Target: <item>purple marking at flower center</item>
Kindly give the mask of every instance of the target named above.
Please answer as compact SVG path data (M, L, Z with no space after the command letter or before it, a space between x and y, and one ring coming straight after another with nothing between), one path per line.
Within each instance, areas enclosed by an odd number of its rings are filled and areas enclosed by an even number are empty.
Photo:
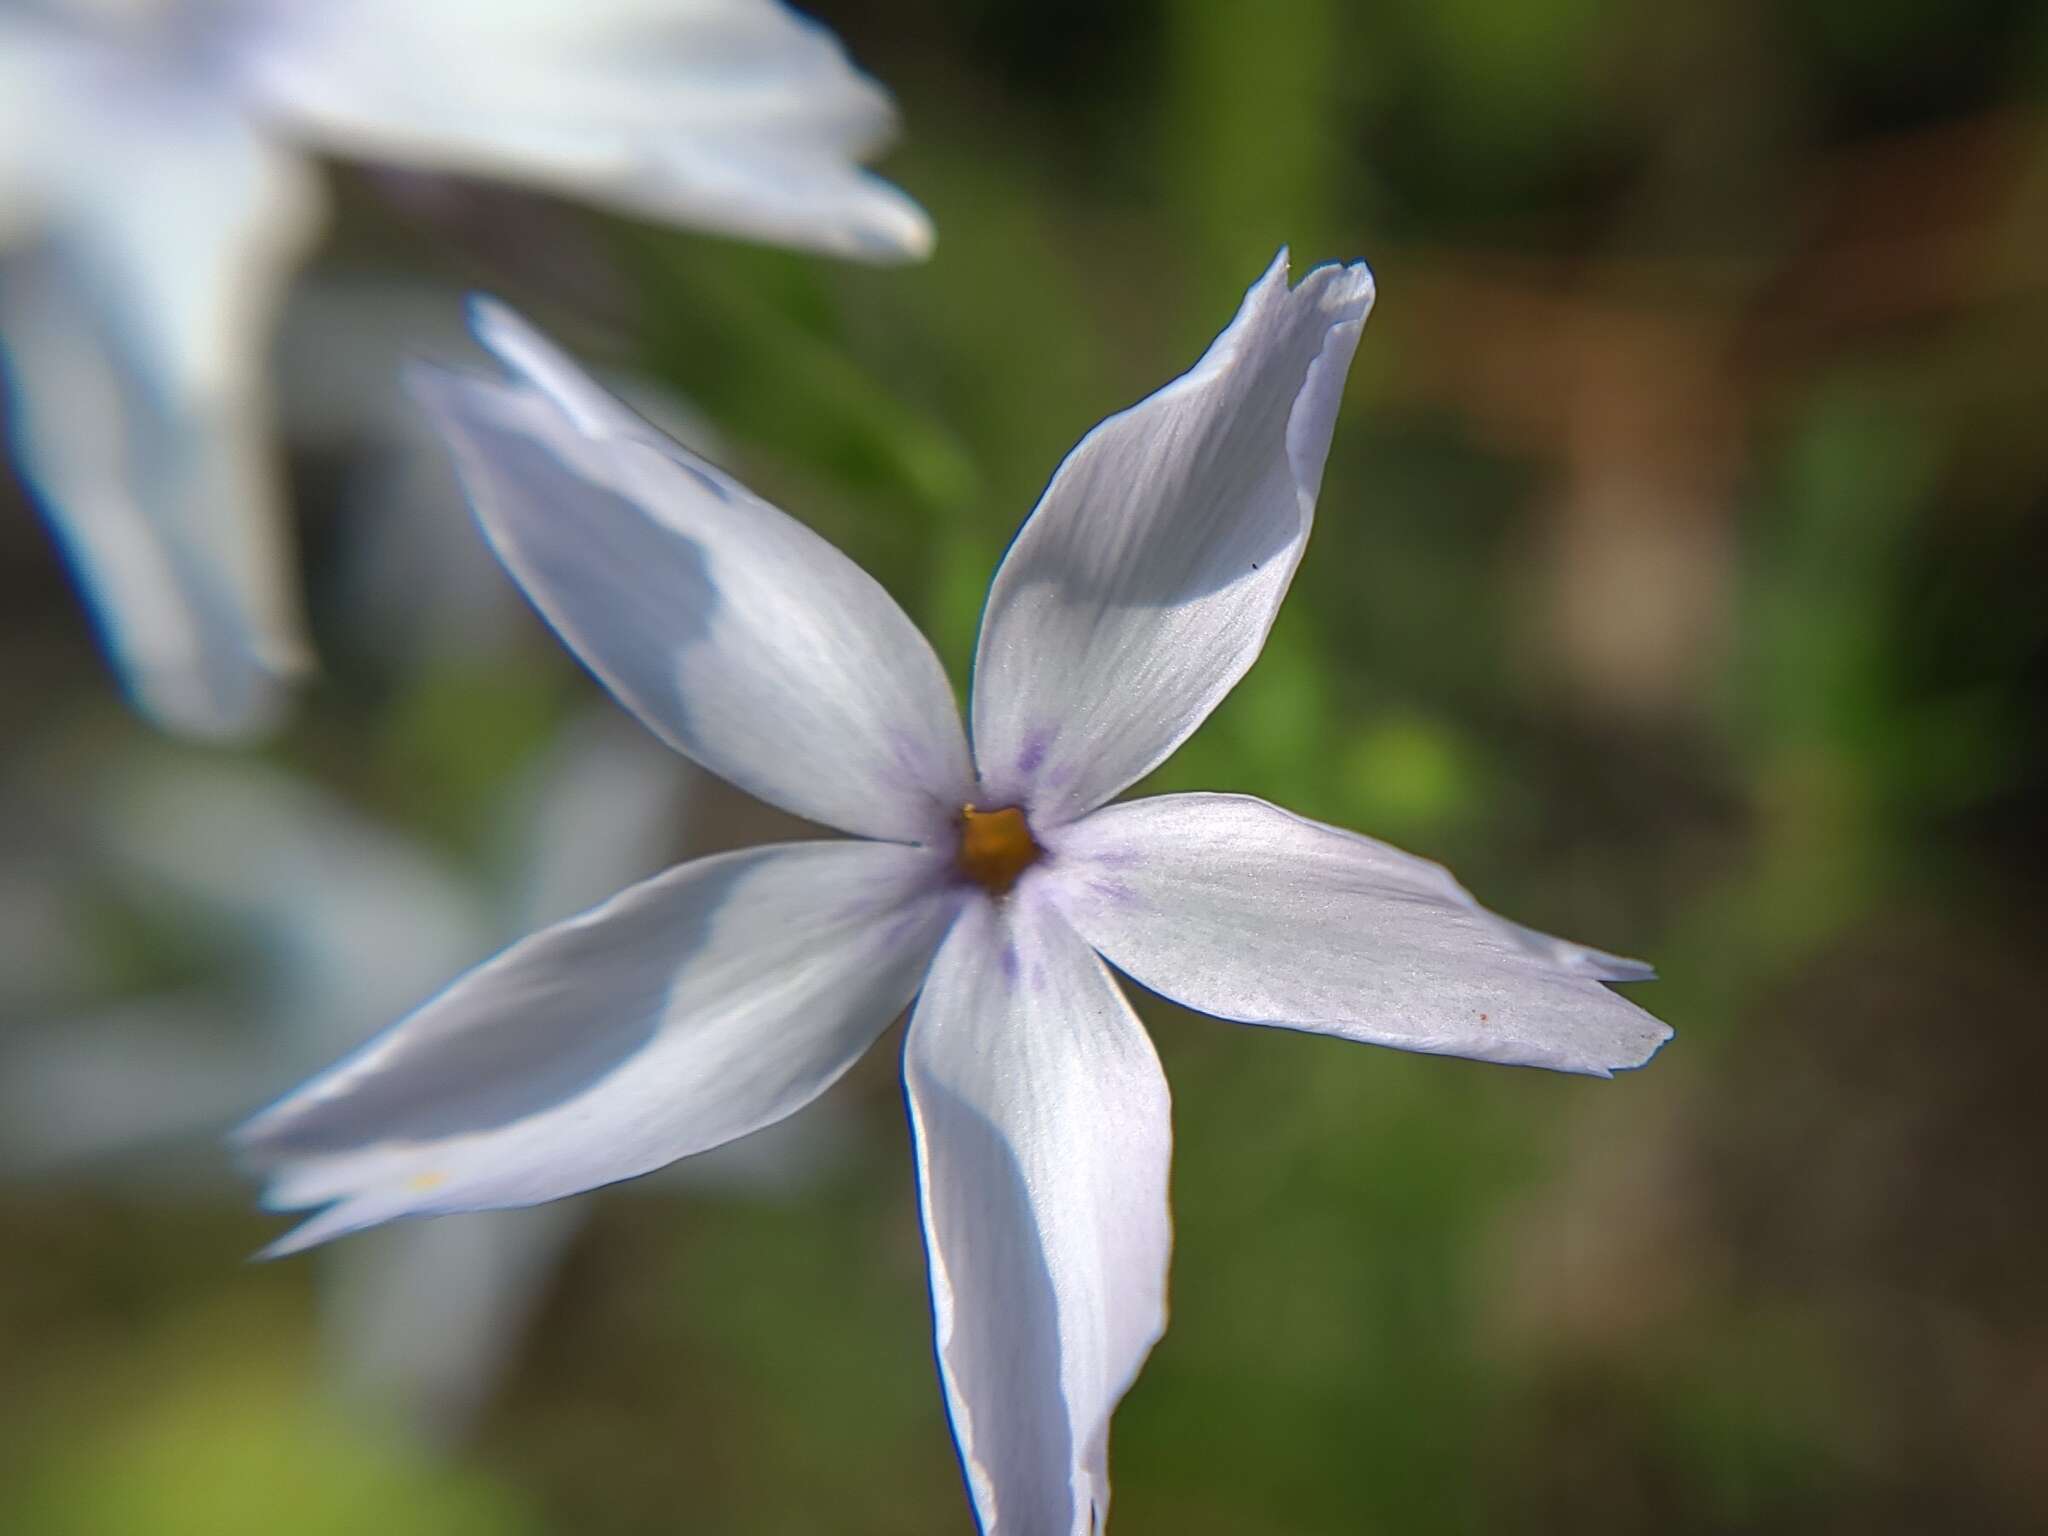
M1027 737L1017 759L1016 768L1019 775L1027 778L1037 773L1044 762L1051 742L1051 732L1041 729L1033 732Z
M1137 906L1140 900L1135 891L1125 883L1111 879L1096 878L1086 881L1087 889L1110 904L1121 907Z

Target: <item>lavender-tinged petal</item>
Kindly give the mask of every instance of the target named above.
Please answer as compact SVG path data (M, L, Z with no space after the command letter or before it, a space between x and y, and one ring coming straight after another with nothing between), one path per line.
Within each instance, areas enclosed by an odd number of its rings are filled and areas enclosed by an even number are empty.
M1170 1235L1167 1189L1171 1137L1168 1089L1150 1042L1102 962L1033 893L1030 878L1004 905L975 900L941 948L913 1015L904 1052L940 1364L952 1424L982 1529L991 1536L1087 1536L1101 1530L1109 1509L1108 1440L1111 1414L1164 1327Z
M1100 424L1067 456L997 572L981 631L973 684L972 724L977 765L991 802L1029 804L1037 824L1056 825L1101 804L1164 760L1195 729L1257 658L1305 545L1346 372L1375 289L1364 265L1319 267L1290 291L1284 251L1194 369L1144 401Z
M472 505L501 559L569 646L651 730L712 771L784 809L858 834L904 841L941 841L972 786L966 748L950 686L928 644L884 590L831 545L628 413L562 355L496 304L477 305L478 335L518 377L511 385L422 370L414 386L449 440Z
M836 1080L908 1001L957 904L923 850L854 842L779 845L696 861L629 889L606 904L522 941L461 979L406 1020L250 1122L237 1135L247 1163L267 1175L266 1202L276 1208L330 1207L271 1248L281 1254L399 1216L534 1204L642 1173L736 1138L796 1111Z
M1075 928L1112 963L1150 989L1191 1008L1233 1020L1305 1030L1405 1049L1604 1076L1643 1064L1672 1033L1668 1027L1600 982L1646 978L1649 967L1540 934L1485 911L1442 867L1364 837L1304 819L1249 797L1187 793L1109 806L1061 832L1045 885Z

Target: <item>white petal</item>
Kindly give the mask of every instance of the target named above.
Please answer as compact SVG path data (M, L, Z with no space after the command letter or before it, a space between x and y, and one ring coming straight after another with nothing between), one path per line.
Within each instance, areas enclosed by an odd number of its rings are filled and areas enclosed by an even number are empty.
M1105 967L1056 915L1033 898L1029 880L1002 907L978 899L964 911L936 960L913 1015L905 1055L941 1372L955 1435L983 1530L991 1536L1090 1536L1107 1520L1109 1417L1165 1326L1170 1230L1167 1191L1171 1138L1168 1088L1149 1040Z
M452 444L471 502L502 561L572 649L657 735L741 788L803 816L867 836L910 841L943 839L972 787L966 748L950 686L928 644L882 588L830 544L630 415L556 351L497 306L481 305L478 336L523 378L513 386L422 370L413 384Z
M1257 657L1304 547L1345 375L1375 289L1365 266L1317 268L1290 292L1284 250L1195 368L1141 403L1101 423L1066 457L994 578L974 673L972 723L977 764L991 802L1027 804L1038 824L1053 825L1101 804L1164 760L1204 719Z
M398 1216L533 1204L632 1176L738 1137L795 1111L836 1080L908 1001L958 899L935 885L930 856L898 846L843 842L779 845L692 862L633 888L591 912L528 938L464 977L408 1019L248 1124L237 1136L251 1164L269 1173L266 1202L281 1209L334 1203L269 1250L281 1254Z
M1099 811L1056 837L1046 885L1078 931L1116 966L1152 990L1200 1011L1230 1019L1318 1032L1411 1050L1600 1075L1642 1065L1671 1034L1669 1027L1599 983L1647 978L1649 968L1535 933L1484 911L1442 867L1358 835L1299 818L1255 798L1190 793L1129 802Z
M38 169L44 244L9 259L0 296L0 326L14 398L14 451L63 542L131 692L161 723L207 735L246 733L268 724L277 704L275 684L307 662L260 380L264 339L286 274L316 225L317 199L302 167L267 146L230 112L184 93L123 102L108 81L77 79L72 86L102 92L94 104L70 96Z
M654 217L851 257L887 261L920 258L932 247L930 224L907 196L858 168L893 134L893 114L886 92L851 65L831 33L770 0L596 0L565 7L555 0L357 0L347 5L303 3L276 7L268 29L248 43L243 56L258 91L288 123L345 153L540 184Z

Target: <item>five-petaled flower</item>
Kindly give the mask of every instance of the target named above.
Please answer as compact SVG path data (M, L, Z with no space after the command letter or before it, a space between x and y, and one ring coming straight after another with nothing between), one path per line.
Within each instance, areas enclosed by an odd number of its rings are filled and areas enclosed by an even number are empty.
M436 171L514 179L648 217L809 249L884 261L921 258L932 245L926 217L902 192L860 169L893 131L887 94L851 66L830 34L772 0L497 0L62 0L25 6L0 0L0 341L12 394L13 452L59 535L130 695L162 725L206 735L243 734L271 723L283 699L279 685L308 661L270 454L262 375L268 325L290 269L317 231L321 201L309 154L328 151Z
M1108 1420L1163 1326L1168 1252L1169 1094L1155 1054L1109 967L1196 1011L1399 1047L1602 1075L1644 1062L1670 1031L1601 983L1648 976L1645 967L1537 934L1486 913L1441 867L1240 795L1183 794L1107 803L1172 753L1253 663L1302 554L1345 375L1374 292L1366 267L1321 267L1290 291L1283 252L1194 370L1091 432L1064 462L1005 557L988 597L972 681L972 748L935 655L883 589L824 541L646 427L504 309L480 303L474 321L511 383L428 373L415 386L452 441L469 495L496 551L569 646L647 726L679 750L764 799L856 837L769 846L688 863L514 946L241 1132L274 1207L328 1206L273 1247L280 1254L397 1216L544 1201L649 1170L787 1116L832 1083L908 1004L904 1057L941 1374L972 1496L984 1529L1013 1536L1092 1531L1106 1519Z

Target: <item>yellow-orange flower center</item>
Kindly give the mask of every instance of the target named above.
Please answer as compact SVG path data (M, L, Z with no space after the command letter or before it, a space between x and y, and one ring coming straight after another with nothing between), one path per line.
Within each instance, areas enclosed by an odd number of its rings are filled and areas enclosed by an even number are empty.
M1007 893L1027 866L1039 858L1042 851L1033 838L1021 807L1012 806L983 812L971 804L962 808L958 861L961 871L996 897Z

